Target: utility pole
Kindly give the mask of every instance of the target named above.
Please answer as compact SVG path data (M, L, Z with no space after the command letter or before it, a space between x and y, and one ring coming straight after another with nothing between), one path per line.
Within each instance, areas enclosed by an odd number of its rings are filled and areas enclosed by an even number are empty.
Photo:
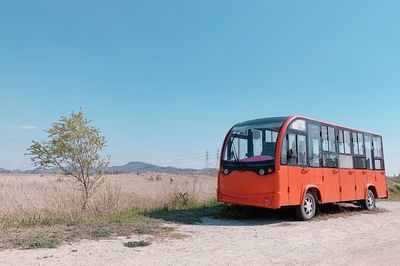
M209 152L207 149L206 151L205 166L204 168L206 169L209 168Z
M220 152L219 148L217 148L216 155L216 169L218 169L220 160Z

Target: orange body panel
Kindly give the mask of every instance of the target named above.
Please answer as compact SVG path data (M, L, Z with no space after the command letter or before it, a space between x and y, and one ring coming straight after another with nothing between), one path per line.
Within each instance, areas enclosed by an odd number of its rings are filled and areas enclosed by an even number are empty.
M373 180L375 175L374 171L369 171L357 169L355 169L354 172L356 184L357 189L356 192L357 199L364 199L366 195L366 190L365 188L368 183L372 183L372 179Z
M310 188L314 188L319 191L321 203L361 200L365 198L368 187L374 187L377 193L378 198L387 198L386 182L384 171L360 170L351 170L347 169L317 168L306 168L295 166L281 166L281 170L274 174L262 176L252 172L240 171L233 171L230 175L219 174L218 200L222 202L270 208L279 208L283 206L301 205L306 191Z
M385 171L373 171L375 172L376 182L374 183L377 190L378 197L385 197L389 196L387 194L386 177Z
M218 174L218 200L221 202L270 208L278 208L285 206L301 205L308 189L312 188L317 190L319 195L319 202L324 203L360 200L365 199L368 188L372 187L376 192L378 198L388 198L385 171L375 170L344 169L332 168L319 168L283 165L280 164L281 150L285 130L291 122L300 116L290 117L285 123L284 123L279 132L277 139L277 147L275 157L275 173L264 175L260 175L254 172L235 170L226 175L220 170Z
M233 171L230 175L225 175L219 172L219 182L218 199L223 202L233 203L246 205L275 208L279 208L281 204L279 199L280 197L278 189L275 184L279 182L279 174L275 173L270 175L261 176L255 173L246 171Z
M303 192L305 187L310 184L310 179L312 172L310 172L310 168L306 168L299 166L289 166L288 169L288 182L289 186L288 193L289 205L297 205L299 204L297 203L302 201Z
M356 186L354 170L352 169L340 169L340 193L341 195L340 200L343 201L350 201L355 200L357 199L356 190Z
M321 194L323 194L324 198L323 202L325 203L339 201L340 197L340 177L338 169L326 168L322 168L323 178L323 182Z

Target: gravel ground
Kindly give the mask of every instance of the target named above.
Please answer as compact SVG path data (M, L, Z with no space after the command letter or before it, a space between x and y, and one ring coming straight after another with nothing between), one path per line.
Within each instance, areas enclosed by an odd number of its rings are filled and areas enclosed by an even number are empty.
M186 235L184 239L152 239L152 246L141 248L128 248L123 246L123 242L137 240L135 236L131 239L119 238L97 241L86 240L71 244L67 244L57 249L27 250L7 250L0 252L0 265L158 265L272 265L307 265L311 264L324 265L400 265L400 202L380 201L377 206L388 211L369 214L360 214L343 217L334 217L327 219L319 219L309 222L298 222L274 220L230 221L205 218L202 224L194 225L176 225L177 231Z

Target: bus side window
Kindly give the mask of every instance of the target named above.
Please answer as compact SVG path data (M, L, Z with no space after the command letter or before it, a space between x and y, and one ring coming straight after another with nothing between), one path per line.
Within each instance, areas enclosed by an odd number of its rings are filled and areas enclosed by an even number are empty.
M306 136L304 135L297 135L297 139L298 157L298 164L304 166L308 165L307 164L307 151Z
M370 135L364 134L365 145L366 155L366 163L367 169L373 169L372 160L372 153L373 149L372 144L372 137Z
M287 155L288 160L288 164L297 164L297 150L296 135L291 133L289 133L288 136L288 157Z
M321 153L320 148L320 126L318 125L310 124L309 122L308 127L308 141L309 145L308 150L308 159L310 163L310 166L315 167L320 167L320 157Z
M338 163L336 147L336 142L335 127L321 126L322 146L322 150L323 166L326 167L336 168L338 167Z
M354 156L353 154L354 162L354 168L357 169L367 169L366 156L365 158L364 147L364 138L362 133L353 132L352 136L353 136L352 142L353 140L353 146Z
M352 169L353 167L353 159L351 149L351 143L350 132L351 131L339 129L341 130L338 130L338 136L339 156L339 167L341 168Z
M384 170L383 150L382 145L382 138L380 137L373 137L373 145L374 163L374 169L377 170Z

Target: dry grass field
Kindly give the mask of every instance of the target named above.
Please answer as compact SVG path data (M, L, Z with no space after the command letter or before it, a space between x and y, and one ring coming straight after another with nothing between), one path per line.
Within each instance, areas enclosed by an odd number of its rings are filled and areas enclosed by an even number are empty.
M183 174L161 173L140 173L136 174L130 174L110 175L92 198L86 212L81 211L81 192L75 189L70 177L50 175L22 175L6 174L0 175L0 225L4 226L11 225L18 226L45 222L50 223L62 220L73 220L88 216L111 213L136 208L142 210L169 206L178 200L188 200L203 201L215 198L216 184L216 176L209 174Z
M393 200L378 201L378 208L373 212L368 212L349 204L339 205L329 204L321 208L318 216L310 222L299 222L295 220L291 209L274 210L218 204L215 200L216 176L204 174L183 174L148 173L144 174L112 175L90 202L88 213L81 211L80 194L61 176L19 175L4 175L0 177L1 200L0 249L0 265L191 265L241 265L246 264L303 265L318 264L322 265L373 264L398 265L400 256L392 251L399 249L400 204ZM397 199L398 184L395 180L388 183L393 199Z
M107 239L111 237L138 238L142 240L150 239L150 242L128 242L123 244L133 247L137 245L145 246L158 241L157 239L173 239L186 237L174 228L178 224L190 224L201 223L204 217L212 217L220 219L243 220L266 219L289 221L295 221L291 209L274 210L226 205L217 203L215 199L217 179L215 174L198 174L144 173L139 174L130 174L110 175L92 198L86 210L81 210L82 202L81 193L74 187L74 183L67 176L43 175L0 175L0 249L16 249L56 248L65 243L75 243L82 239ZM340 217L344 218L367 213L359 208L348 206L343 207L330 204L320 208L320 213L314 222L328 220L334 217ZM388 181L388 186L393 200L399 199L399 183L392 181ZM378 209L371 214L385 214L384 210Z

